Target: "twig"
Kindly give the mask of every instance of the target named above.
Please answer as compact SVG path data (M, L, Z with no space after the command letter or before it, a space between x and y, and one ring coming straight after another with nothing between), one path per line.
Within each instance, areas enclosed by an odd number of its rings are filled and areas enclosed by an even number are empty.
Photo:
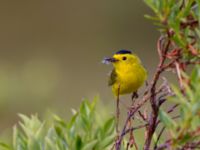
M154 146L154 149L158 148L157 147L157 145L161 137L161 136L163 133L165 129L165 127L163 127L160 132Z
M128 129L124 132L123 136L132 131L140 129L148 126L148 123L145 124L136 126L137 127L133 127L129 129Z
M143 121L147 122L147 119L145 115L143 114L142 113L139 109L138 113L139 115L143 120Z
M166 112L169 113L173 112L175 108L179 106L179 104L176 104L174 105Z
M158 41L157 44L157 51L159 56L160 62L163 56L162 53L162 48L161 50L162 41L165 39L163 38L165 37L161 36Z
M119 100L120 102L119 98L120 86L118 88L117 101L117 105L116 114L117 118L116 131L118 135L119 133L119 117L120 113L119 106Z
M162 144L155 149L156 150L162 150L166 148L170 147L171 143L172 145L172 140L168 140L163 144Z
M133 134L133 130L132 130L128 133L130 133L129 142L127 144L127 150L128 150L130 146L130 148L133 147L134 144L136 150L138 150L138 146L137 145ZM132 125L132 121L130 119L129 128L130 129Z
M117 136L115 142L116 147L119 139L119 131L120 133L119 128L119 119L120 111L119 104L120 98L119 100L120 89L120 85L119 85L118 89L117 93L118 91L117 95L117 99L116 108L116 130Z
M193 65L200 64L200 61L186 61L185 64L188 65Z
M190 149L196 149L196 148L200 149L200 141L197 142L189 143L184 144L186 145L184 146L183 147L181 150Z

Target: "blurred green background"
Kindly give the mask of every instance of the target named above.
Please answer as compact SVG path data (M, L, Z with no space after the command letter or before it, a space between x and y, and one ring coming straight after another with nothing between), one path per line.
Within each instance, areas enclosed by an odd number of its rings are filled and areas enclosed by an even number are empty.
M38 113L42 114L48 110L54 111L65 115L70 114L70 108L77 108L83 98L93 99L97 94L105 104L114 103L114 98L109 87L107 87L107 76L112 67L104 65L100 62L104 57L112 55L116 50L123 49L131 49L141 58L150 75L154 71L157 60L155 48L155 44L158 34L150 21L144 18L144 14L151 12L145 5L142 0L95 0L35 0L11 0L7 1L1 1L0 8L0 110L0 133L14 125L18 118L17 113L32 114Z

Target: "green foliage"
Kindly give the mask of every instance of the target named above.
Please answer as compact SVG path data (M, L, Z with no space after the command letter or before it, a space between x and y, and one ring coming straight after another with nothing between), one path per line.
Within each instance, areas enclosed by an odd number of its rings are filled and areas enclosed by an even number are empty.
M168 98L173 102L178 105L179 110L178 113L173 108L169 115L169 111L165 112L164 109L159 109L159 120L163 123L164 127L167 131L166 133L172 135L168 139L162 138L166 141L163 141L166 147L173 145L175 149L179 148L184 149L195 148L200 142L198 142L200 139L200 100L199 102L200 94L200 66L198 66L200 58L200 30L199 26L200 20L200 0L144 0L147 5L153 10L153 16L146 15L147 18L153 20L156 25L158 26L161 33L161 37L158 43L158 51L165 51L164 55L160 55L161 59L166 58L167 62L171 62L170 70L176 73L179 82L179 86L172 85L172 90L175 96ZM187 75L189 65L191 65L192 71L191 75ZM163 49L159 49L164 45L170 44ZM171 114L175 115L173 118Z
M104 150L108 149L113 142L115 137L115 121L113 117L107 118L107 119L100 114L100 112L97 112L96 105L96 101L91 102L84 100L81 104L79 111L74 111L74 114L70 120L66 121L54 114L53 124L48 125L45 121L40 121L36 115L30 117L30 118L24 115L20 115L21 121L19 124L20 127L15 126L13 132L13 136L12 145L8 145L3 143L0 144L0 146L6 150L93 150L91 149L99 150ZM101 120L101 125L97 121L97 115Z
M160 119L168 129L175 129L177 125L175 121L174 120L170 118L168 114L161 110L159 112L159 117Z
M200 30L198 26L198 22L200 21L200 1L198 0L148 0L144 0L147 5L153 10L154 14L153 16L146 15L147 18L152 20L156 23L155 24L159 26L161 33L165 34L166 32L171 33L171 40L180 48L184 49L185 57L191 59L191 55L190 55L189 51L193 51L187 47L196 40L197 41L195 45L193 46L198 50L192 53L196 53L199 52L200 44Z
M190 142L195 142L195 141L200 139L200 130L199 126L200 122L200 100L199 102L200 94L200 66L196 66L189 77L185 73L184 75L187 80L184 83L184 85L185 93L182 93L176 86L172 86L174 93L175 91L175 96L169 98L169 100L171 100L177 104L179 104L179 113L177 114L180 114L179 119L175 121L171 119L170 115L164 112L165 111L160 111L160 115L159 115L161 120L167 128L167 132L171 133L171 135L173 138L173 146L177 148L183 146L185 143ZM189 84L186 82L190 82Z

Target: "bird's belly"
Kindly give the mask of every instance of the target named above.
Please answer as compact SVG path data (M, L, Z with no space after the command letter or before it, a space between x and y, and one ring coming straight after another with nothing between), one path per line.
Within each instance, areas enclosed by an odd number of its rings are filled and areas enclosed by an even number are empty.
M124 73L120 75L119 76L118 80L117 81L113 86L113 92L117 95L119 91L119 93L120 95L127 94L127 93L136 92L139 87L143 84L144 80L144 79L143 75L139 72L134 72L130 73L130 72L126 74Z

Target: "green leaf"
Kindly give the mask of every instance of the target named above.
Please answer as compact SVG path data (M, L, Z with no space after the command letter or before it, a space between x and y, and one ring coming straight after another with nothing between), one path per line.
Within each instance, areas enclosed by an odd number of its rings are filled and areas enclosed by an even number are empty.
M60 127L55 125L54 128L56 132L59 137L63 137L63 129Z
M42 123L38 129L36 130L35 135L36 139L38 140L42 140L45 130L44 127L45 123Z
M99 140L93 140L90 142L85 144L81 150L93 150L98 141Z
M181 138L179 143L182 144L183 144L190 140L191 138L192 137L188 134L186 134Z
M151 16L147 14L145 14L144 17L151 20L158 21L159 21L159 18L154 16Z
M179 31L180 32L175 26L174 30L175 28L176 33L172 38L176 43L176 44L182 48L185 48L186 46L187 41L186 43L181 35L179 35Z
M0 147L4 148L6 150L11 150L11 147L8 145L2 142L0 142Z
M18 141L17 143L18 137L18 130L16 126L14 126L13 129L13 148L16 149L17 149L17 147Z
M156 13L158 13L159 12L154 2L154 0L144 0L145 3Z
M161 121L161 123L162 121L164 125L169 129L175 129L177 125L174 120L172 120L168 114L160 109L159 112L159 117Z
M75 144L76 150L81 150L82 144L83 144L82 141L81 137L78 135L75 140Z
M54 114L53 113L53 117L55 121L59 124L64 127L66 127L66 125L65 121L58 116Z
M191 7L194 0L189 0L184 2L187 4L185 4L186 8L185 6L182 11L179 11L179 13L176 18L180 18L187 17L191 11Z
M78 115L81 115L78 113L74 115L73 116L67 125L68 130L69 129L73 128L73 127L75 124L78 117Z
M183 85L185 89L187 98L188 98L188 101L194 102L195 100L193 91L189 85L188 84L183 82Z
M94 109L96 108L97 103L99 99L98 95L97 97L96 95L95 97L91 103L90 106L91 112L95 110Z
M196 83L198 83L200 80L200 66L198 65L196 65L192 72L190 76L190 78L192 85L194 85L195 87Z
M104 125L103 130L104 137L105 136L110 135L112 132L113 134L113 132L115 128L115 118L114 117L109 119L108 119Z
M82 126L84 130L88 131L91 130L91 120L93 119L81 114L80 116L80 120L81 126Z
M33 135L29 137L28 140L28 150L42 150L40 146L40 144L38 140L33 136Z
M98 143L97 149L99 150L103 150L111 144L112 144L116 136L117 135L113 134L111 135L106 137L101 141Z
M50 138L46 137L45 140L45 150L55 150L56 149L55 146L56 148L55 143L52 142Z
M175 94L177 98L177 102L180 103L189 108L190 106L190 105L185 97L176 86L172 85L171 86L171 87Z
M24 124L28 124L30 121L30 119L26 116L22 114L18 114L21 119L22 120Z
M91 113L90 107L88 101L84 100L81 105L80 109L80 113L83 115L85 115L87 117L91 116L90 115L90 111Z
M197 115L198 111L199 113L200 107L200 103L198 102L197 101L194 105L193 103L192 110L193 115Z

